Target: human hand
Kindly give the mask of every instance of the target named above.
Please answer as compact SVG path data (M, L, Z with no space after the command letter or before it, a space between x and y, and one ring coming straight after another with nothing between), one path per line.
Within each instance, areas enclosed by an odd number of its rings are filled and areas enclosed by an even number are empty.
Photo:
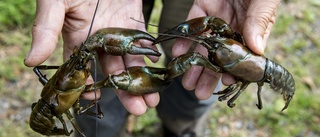
M64 52L63 56L66 61L72 53L75 46L80 46L82 42L86 39L90 26L95 7L97 1L80 0L76 1L70 0L49 1L37 0L37 11L32 33L33 39L31 48L25 59L25 65L31 67L36 66L47 60L54 50L58 41L61 31L64 43L63 48ZM106 1L101 1L99 6L93 26L92 34L99 29L107 27L117 27L137 29L145 31L145 25L129 19L132 17L139 20L143 20L142 9L142 1L118 0L108 0ZM126 67L135 66L144 66L145 64L142 55L127 55L123 57L119 56L111 56L101 52L98 53L100 63L104 74L118 74L126 69ZM140 115L144 113L148 107L155 107L159 101L159 94L155 93L141 96L135 96L120 90L115 90L116 93L127 110L134 115ZM95 98L93 92L81 95L83 98L92 100ZM139 44L143 46L151 45L150 41L141 40ZM90 77L87 82L88 85L93 82L92 77ZM156 61L157 59L151 57L151 60Z
M275 21L275 15L277 7L281 0L195 0L187 18L189 20L197 17L208 16L213 16L218 17L224 20L231 25L232 29L242 34L247 45L252 51L258 54L263 54L266 43L268 38L270 34L271 28ZM212 92L216 86L221 74L213 72L207 69L203 69L202 67L195 66L188 70L185 74L182 80L182 84L186 89L191 90L195 89L196 96L200 99L205 99L209 98L212 94ZM174 57L184 54L189 50L191 44L191 40L181 39L177 39L172 49L172 53ZM224 85L229 85L235 82L231 75L226 74L222 74L222 81ZM195 52L199 52L207 56L207 50L203 47L198 45L194 50Z

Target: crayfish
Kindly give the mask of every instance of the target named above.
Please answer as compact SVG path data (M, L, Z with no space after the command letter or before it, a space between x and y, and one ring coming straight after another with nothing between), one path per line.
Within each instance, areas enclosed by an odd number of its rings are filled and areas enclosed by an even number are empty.
M170 29L165 32L154 41L157 43L178 37L181 38L185 37L193 40L205 47L208 51L208 59L203 59L201 56L201 60L195 62L188 58L193 58L196 56L200 56L199 53L189 53L178 57L174 60L182 60L180 64L187 64L192 61L194 64L203 66L217 72L230 74L236 79L236 83L229 86L225 89L216 93L212 93L215 95L221 95L219 98L220 101L225 100L231 95L235 94L232 98L228 100L228 106L232 108L236 105L234 102L247 87L251 83L257 83L258 87L258 102L257 107L262 110L261 91L261 87L263 86L264 82L269 83L271 88L276 91L280 90L286 103L282 111L287 108L295 92L295 82L292 76L285 68L262 55L258 55L252 52L245 44L245 42L240 34L232 30L230 26L226 22L221 19L216 17L209 16L207 17L200 17L182 23L177 26ZM181 74L187 70L192 66L179 65L179 72L175 74ZM200 35L208 32L207 36L202 36Z
M85 92L94 90L94 84L89 85L85 85L86 81L90 74L90 70L87 65L89 61L93 59L94 53L97 49L102 49L108 54L120 56L128 53L133 54L151 55L158 56L162 54L149 48L138 47L132 44L132 42L141 39L146 39L152 41L156 39L152 36L139 30L119 28L105 28L98 31L94 35L89 38L87 43L83 43L79 48L75 48L73 53L70 57L70 59L60 66L38 66L33 69L39 78L39 80L44 86L41 95L41 99L37 102L32 104L32 112L30 118L30 127L35 131L45 135L70 135L72 130L69 132L62 116L62 114L66 114L74 127L82 136L86 136L81 131L74 121L74 119L69 110L72 106L78 115L85 113L96 115L95 113L86 111L95 105L97 101L94 101L86 107L80 107L79 102L79 98L82 93ZM150 67L131 67L119 75L110 75L104 80L96 83L96 88L109 87L125 90L133 94L144 94L161 91L170 84L170 81L164 81L155 75L157 73L164 73L164 69L157 69ZM57 69L56 73L48 80L45 75L42 74L40 70L45 70L47 69ZM63 125L63 128L58 128L55 123L53 117L57 117ZM98 106L98 117L102 117L103 115Z

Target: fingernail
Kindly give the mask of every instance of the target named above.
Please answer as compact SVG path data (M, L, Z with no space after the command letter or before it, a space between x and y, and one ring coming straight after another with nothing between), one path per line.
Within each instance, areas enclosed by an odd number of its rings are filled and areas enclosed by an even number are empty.
M28 63L31 63L27 61L31 60L29 58L31 54L32 50L31 48L26 55L25 59L24 60L24 64L27 66L31 65Z
M262 41L262 36L258 35L257 34L256 41L256 45L260 53L263 53L264 51L264 49Z

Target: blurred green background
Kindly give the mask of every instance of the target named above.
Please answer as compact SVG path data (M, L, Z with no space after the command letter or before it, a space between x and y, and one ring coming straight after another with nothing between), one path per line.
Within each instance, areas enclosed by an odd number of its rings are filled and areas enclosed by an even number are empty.
M262 93L264 105L263 110L258 110L255 105L257 101L255 84L252 84L246 91L236 102L236 107L232 109L228 108L225 102L218 102L214 104L202 136L230 136L234 137L259 136L263 137L272 136L306 136L313 137L320 136L320 108L319 91L320 79L318 78L320 70L320 60L319 56L320 44L320 21L319 17L320 13L320 0L287 0L282 2L278 9L277 20L273 28L265 53L266 56L285 67L293 74L296 82L296 93L290 104L289 108L282 113L279 113L284 104L282 97L279 93L272 91L266 83ZM19 137L32 136L41 136L29 128L28 122L32 103L38 100L42 87L32 69L24 66L23 61L31 45L31 30L34 17L36 4L34 0L2 0L0 3L0 128L0 137L11 136ZM133 136L157 136L160 128L160 122L157 118L156 113L154 109L149 109L145 115L138 117L131 117L135 120L131 123ZM44 64L58 65L62 63L62 53L61 42L59 42L55 51L50 58ZM152 24L157 24L159 15L161 10L161 2L158 0L156 4L151 21ZM152 27L151 32L156 32L156 28Z

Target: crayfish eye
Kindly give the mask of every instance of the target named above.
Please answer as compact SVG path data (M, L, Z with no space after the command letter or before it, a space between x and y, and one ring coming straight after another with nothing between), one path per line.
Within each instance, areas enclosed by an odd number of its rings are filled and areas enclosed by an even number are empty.
M70 59L74 58L74 54L71 54L70 57Z
M187 34L188 32L188 30L189 28L187 24L183 24L179 26L178 29L179 32Z

